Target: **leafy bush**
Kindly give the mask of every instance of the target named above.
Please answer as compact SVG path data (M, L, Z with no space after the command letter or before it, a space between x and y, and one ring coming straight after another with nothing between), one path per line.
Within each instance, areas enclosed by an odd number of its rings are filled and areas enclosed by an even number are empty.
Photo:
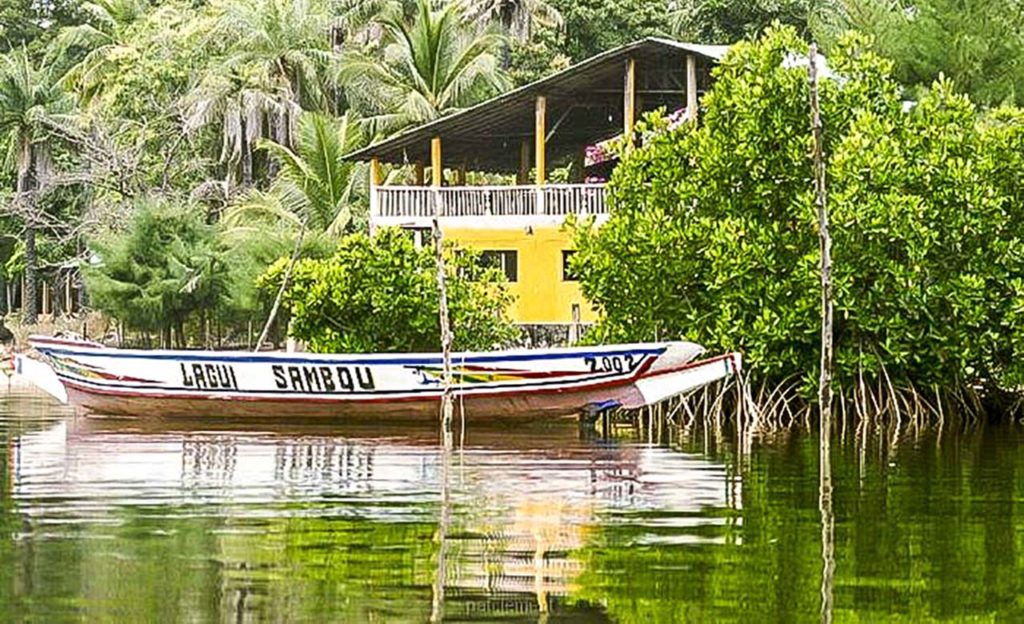
M396 229L383 229L373 237L355 233L342 239L335 254L327 259L304 259L296 264L283 302L291 316L290 335L307 342L314 352L377 352L438 351L440 346L439 303L433 247L417 248L408 234ZM479 270L476 255L449 249L446 260L448 301L455 348L461 350L489 349L506 344L516 337L516 331L505 314L511 300L504 287L504 276L496 270ZM261 277L261 286L267 290L278 290L288 259L283 257Z
M184 334L182 327L189 318L201 311L214 309L221 303L229 288L229 273L224 257L226 252L215 227L207 224L202 210L194 206L157 198L139 200L125 231L112 232L91 242L90 248L98 259L98 264L84 267L83 271L93 307L123 321L132 329L160 332L169 347L171 328L177 330L180 345Z
M938 83L908 112L904 111L890 63L874 54L864 39L848 35L828 58L832 74L821 82L830 208L832 215L838 381L845 385L864 378L928 385L994 381L1005 388L1020 384L1024 371L1016 352L1024 343L1024 288L1022 190L1017 178L1024 148L1019 112L1007 111L981 121L966 97L955 94L947 83ZM791 29L774 28L758 41L737 44L715 71L717 82L703 101L702 125L672 127L664 117L650 116L642 123L643 141L616 170L610 184L611 220L598 230L578 227L575 263L585 295L604 313L596 338L622 340L686 337L716 350L742 350L758 373L773 379L802 375L807 391L816 384L820 324L819 255L812 182L806 61L807 47Z

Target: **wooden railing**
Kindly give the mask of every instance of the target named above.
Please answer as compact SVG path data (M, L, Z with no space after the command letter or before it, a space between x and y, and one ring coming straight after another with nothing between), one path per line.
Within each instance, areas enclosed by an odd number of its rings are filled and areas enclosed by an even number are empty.
M604 185L596 184L576 185L515 186L477 186L432 188L426 187L382 186L374 189L371 201L371 216L382 218L431 218L434 213L434 202L439 200L441 217L565 216L570 214L599 215L607 213Z
M561 216L570 214L591 215L607 214L607 208L605 202L605 185L590 184L592 185L553 185L541 187L543 194L544 214Z

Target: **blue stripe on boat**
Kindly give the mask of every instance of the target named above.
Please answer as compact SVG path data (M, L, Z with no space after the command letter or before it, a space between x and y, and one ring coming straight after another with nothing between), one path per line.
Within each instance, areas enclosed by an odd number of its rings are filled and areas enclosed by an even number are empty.
M246 363L309 364L368 365L442 365L443 361L441 357L410 359L402 358L378 359L368 353L366 358L356 359L332 359L330 354L325 354L320 358L290 358L285 353L281 356L235 355L225 352L221 355L204 355L200 353L193 355L188 352L177 352L173 354L157 354L141 352L127 352L115 349L92 349L80 350L48 347L44 345L37 345L37 349L45 354L49 353L93 358L102 357L130 359L217 362L228 361ZM460 365L487 362L532 361L559 359L573 359L591 357L603 357L619 355L661 355L667 348L663 346L657 348L608 351L559 352L543 354L487 355L474 355L470 357L463 357L459 354L453 354L451 361L453 365Z

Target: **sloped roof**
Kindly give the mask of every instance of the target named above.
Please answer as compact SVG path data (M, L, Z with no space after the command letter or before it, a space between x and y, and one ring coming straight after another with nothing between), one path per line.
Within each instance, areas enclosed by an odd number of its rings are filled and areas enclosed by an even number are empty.
M436 136L442 137L443 160L448 167L463 164L472 170L513 171L518 169L521 140L533 141L535 102L539 95L547 96L548 161L553 163L585 146L619 134L622 128L625 64L630 57L636 61L636 95L638 112L665 106L673 110L685 106L686 56L695 55L698 60L698 93L706 88L709 69L726 54L728 46L689 44L661 38L647 38L594 56L555 74L505 93L466 109L410 129L347 155L348 160L368 160L376 156L383 162L398 164L421 162L430 163L430 139Z

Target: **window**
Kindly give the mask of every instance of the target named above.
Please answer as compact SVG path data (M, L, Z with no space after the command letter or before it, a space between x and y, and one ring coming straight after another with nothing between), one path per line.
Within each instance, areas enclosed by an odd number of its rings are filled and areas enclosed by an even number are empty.
M433 230L429 227L408 227L403 228L405 232L409 233L417 249L429 246L433 247Z
M578 275L571 269L571 259L576 252L575 250L562 250L562 281L578 281Z
M497 268L502 271L510 282L517 282L518 278L518 252L514 250L483 250L479 256L479 265L483 268Z

